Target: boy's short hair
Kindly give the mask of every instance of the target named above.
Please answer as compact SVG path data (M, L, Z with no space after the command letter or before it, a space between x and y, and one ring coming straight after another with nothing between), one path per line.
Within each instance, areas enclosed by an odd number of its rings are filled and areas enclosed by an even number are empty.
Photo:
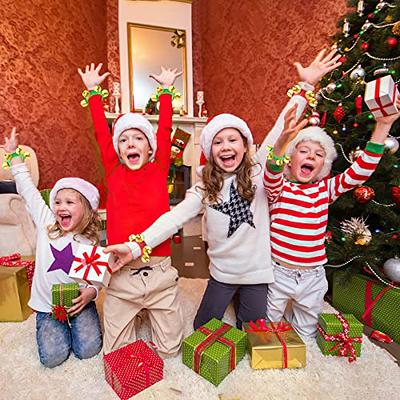
M119 140L120 135L125 131L129 129L137 129L141 131L146 137L152 150L152 154L150 154L149 161L152 161L155 157L156 152L157 148L157 143L153 129L152 125L146 118L139 114L133 113L127 113L121 115L115 120L112 131L114 148L119 157L120 157L118 146Z
M337 153L333 139L327 134L325 130L319 127L312 126L301 130L294 140L287 146L286 154L290 156L299 143L307 141L311 141L319 143L324 150L326 154L323 167L320 172L316 178L320 180L328 176L329 175L334 161L337 157Z

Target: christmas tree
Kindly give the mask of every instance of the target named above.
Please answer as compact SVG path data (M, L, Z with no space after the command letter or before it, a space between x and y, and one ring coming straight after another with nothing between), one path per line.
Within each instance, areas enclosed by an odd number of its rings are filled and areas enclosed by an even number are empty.
M348 2L350 12L338 22L339 31L333 38L333 44L342 55L341 59L342 65L321 81L321 88L317 95L318 103L318 113L313 113L309 121L324 127L334 140L338 151L338 158L333 167L332 173L337 174L347 169L357 156L360 149L364 148L371 135L375 123L374 117L363 100L366 83L390 74L397 85L400 78L400 1L353 1ZM345 194L330 206L327 245L329 265L339 266L346 271L346 277L369 267L380 277L390 281L382 272L382 267L386 261L400 255L400 165L398 143L400 124L398 120L393 126L389 136L385 143L385 153L375 173L364 185Z

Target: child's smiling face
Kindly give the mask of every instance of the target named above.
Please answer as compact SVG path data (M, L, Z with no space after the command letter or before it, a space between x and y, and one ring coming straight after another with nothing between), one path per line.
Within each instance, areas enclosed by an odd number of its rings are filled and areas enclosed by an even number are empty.
M81 222L85 214L85 206L82 200L80 193L73 189L62 189L57 192L54 203L54 212L56 220L61 227L65 232L74 232Z
M317 142L308 140L298 143L292 154L288 167L290 173L288 177L291 180L301 183L311 183L317 180L317 177L320 173L325 163L326 153L322 146Z
M224 128L216 134L212 142L212 146L211 151L214 162L225 172L234 172L240 165L247 150L243 137L237 129L231 128Z
M144 133L137 129L128 129L123 132L120 136L118 142L118 147L121 158L128 168L132 170L137 170L139 169L148 162L152 151L148 140Z

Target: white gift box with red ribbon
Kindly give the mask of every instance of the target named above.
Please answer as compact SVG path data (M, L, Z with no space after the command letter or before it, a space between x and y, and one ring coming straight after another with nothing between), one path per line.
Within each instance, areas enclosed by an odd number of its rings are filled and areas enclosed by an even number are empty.
M367 83L364 98L364 100L374 117L377 118L394 114L398 112L396 105L396 101L398 94L397 86L394 81L391 75L388 75L383 77Z
M108 262L109 255L103 253L103 247L80 244L79 245L74 253L74 258L69 273L70 278L92 284L99 284L105 287L108 286L111 276L112 271Z

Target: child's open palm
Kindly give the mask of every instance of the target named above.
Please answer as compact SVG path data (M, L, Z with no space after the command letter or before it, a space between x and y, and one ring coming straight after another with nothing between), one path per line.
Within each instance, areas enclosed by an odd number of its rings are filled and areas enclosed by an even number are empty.
M341 62L338 61L342 55L336 54L337 50L333 49L325 56L326 49L322 49L316 57L308 67L304 67L298 62L294 63L301 81L306 82L314 86L315 86L324 75L340 66Z
M85 71L84 73L79 67L78 69L78 73L79 73L81 77L83 82L88 90L94 90L96 86L100 85L105 79L107 77L110 75L110 72L105 72L104 74L100 75L100 68L101 70L103 64L101 63L97 65L97 68L94 63L91 63L90 66L86 64Z
M307 119L302 119L298 124L296 116L297 104L296 104L288 110L284 117L284 126L283 130L279 139L282 142L286 144L290 143L297 135L300 131L302 129L307 125L308 121Z
M183 71L177 72L177 68L173 69L165 68L161 65L161 73L159 74L150 74L149 76L155 80L161 85L165 87L167 87L173 85L177 77L181 76Z
M9 137L5 136L5 144L1 146L5 151L7 153L14 153L16 150L19 144L18 135L14 126Z

